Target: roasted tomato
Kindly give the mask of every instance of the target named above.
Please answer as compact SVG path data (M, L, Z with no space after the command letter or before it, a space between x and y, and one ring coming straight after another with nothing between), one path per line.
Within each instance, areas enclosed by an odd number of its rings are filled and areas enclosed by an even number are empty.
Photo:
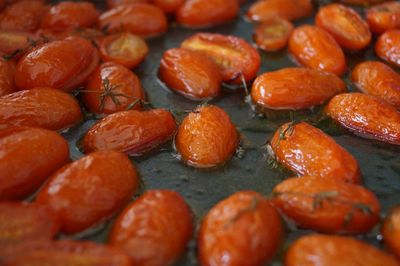
M83 93L83 102L90 112L101 114L109 114L126 110L131 107L135 109L140 109L141 105L140 101L145 99L145 95L139 79L133 72L121 65L110 62L108 63L104 63L97 68L89 78L86 86L86 90Z
M275 17L279 17L290 20L293 20L309 16L312 14L313 10L312 0L264 0L262 1L258 1L251 5L247 13L247 15L251 20L256 21L263 21L268 20Z
M210 33L198 33L187 39L182 43L181 47L186 49L199 51L203 53L213 60L220 68L223 76L223 80L227 82L238 83L240 84L244 79L246 82L252 80L256 75L259 69L261 60L257 50L244 40L238 37L228 35L228 36Z
M307 25L303 25L294 30L289 40L289 50L297 61L299 63L307 67L318 69L333 73L341 76L346 70L346 62L344 54L341 48L330 34L324 30L315 26Z
M129 33L123 33L119 34L115 34L104 37L100 40L100 53L103 60L107 62L113 62L118 63L128 68L133 68L140 64L143 61L149 50L147 45L145 41L140 37Z
M328 235L312 234L300 238L291 245L285 257L285 266L292 266L305 265L309 266L332 265L360 265L379 266L383 265L388 266L397 266L399 265L395 258L383 252L371 245L350 237Z
M345 4L360 6L367 6L383 2L384 0L338 0L341 2Z
M253 39L255 42L258 48L268 52L271 52L279 50L283 48L287 45L290 35L293 30L293 24L289 21L285 19L279 17L275 17L261 23L256 27L253 35Z
M207 168L217 166L226 162L232 157L235 152L239 142L239 136L235 127L232 123L228 115L225 111L215 106L210 105L197 108L186 117L181 124L178 130L175 141L176 147L184 162L191 166L199 168Z
M239 5L237 0L207 0L207 4L202 0L186 0L184 4L179 8L176 14L176 18L177 22L187 27L207 27L226 22L233 20L237 16L239 12Z
M400 207L396 205L396 207L392 209L385 219L383 225L381 229L381 234L383 235L385 244L399 259L400 257L400 241L399 243L400 235Z
M263 265L272 258L280 244L283 234L283 230L279 216L277 212L265 198L259 193L251 191L241 191L220 202L212 208L201 223L198 239L198 254L201 265L241 265L254 266Z
M10 202L2 202L0 205L0 245L5 245L22 243L27 241L36 240L34 241L51 240L56 235L59 229L59 224L56 217L51 213L50 209L46 206L34 203Z
M40 127L53 130L60 130L68 128L76 124L82 120L82 114L79 104L73 96L64 92L51 88L37 88L35 89L16 92L0 97L0 124L8 123L14 125Z
M174 13L182 6L183 6L186 0L153 0L153 3L162 9L164 12L169 13Z
M7 60L15 60L19 59L22 55L31 49L34 45L39 44L42 40L37 38L34 34L23 32L17 32L1 31L0 29L0 56Z
M142 266L148 265L157 266L171 265L178 260L185 250L188 242L191 238L193 229L192 222L192 217L190 209L181 196L177 193L173 191L163 190L150 190L137 199L124 210L117 219L111 231L109 242L112 246L120 248L126 252L132 259L133 265Z
M89 41L79 37L71 37L64 40L51 42L37 47L27 54L18 62L15 75L15 81L17 86L21 89L30 89L43 86L47 87L51 87L64 90L71 90L84 83L90 74L94 71L98 64L99 60L98 52Z
M322 131L304 122L300 123L288 123L282 126L277 130L270 143L271 151L276 159L286 167L297 174L302 175L309 175L318 177L322 179L334 179L347 182L356 183L361 183L360 171L358 163L354 157L337 143L334 139L327 135Z
M394 65L398 67L400 67L400 30L389 30L380 36L376 42L375 51L378 56L389 63Z
M386 2L372 7L366 10L366 19L372 32L380 34L388 30L397 29L395 28L400 28L400 3L396 1L392 1L390 2Z
M58 4L49 9L50 10L46 13L41 21L41 28L50 29L54 31L62 31L70 29L90 27L96 24L99 16L99 12L98 12L93 4L89 2L75 2L65 1Z
M124 154L112 151L103 151L90 154L60 169L55 173L41 190L36 198L36 202L48 205L52 210L60 218L61 226L61 230L66 233L77 233L89 228L102 222L118 211L130 201L139 184L138 174L131 162Z
M154 0L106 0L108 8L114 8L120 5L123 5L137 3L150 3Z
M14 80L15 67L15 63L11 61L1 60L0 58L0 97L14 92L16 90Z
M115 150L126 153L130 155L141 155L146 152L154 149L166 142L172 139L176 131L176 123L174 117L169 111L162 109L157 109L143 112L133 111L118 112L103 119L96 123L86 134L83 141L83 145L85 152L90 152L98 150Z
M135 3L137 4L122 5L112 9L102 14L99 20L99 27L109 33L128 32L144 37L151 37L159 35L167 31L167 27L168 27L166 15L160 8L154 5L143 3Z
M265 73L257 77L253 84L251 95L253 102L261 108L295 110L310 108L323 103L335 95L342 92L346 91L345 83L337 76L328 72L317 70L302 68L285 68L280 70Z
M172 90L190 99L197 100L201 100L213 98L219 94L222 81L222 77L219 71L219 67L214 61L198 51L193 51L181 48L174 48L166 51L163 55L160 66L159 72L159 76L164 83Z
M351 51L358 51L368 46L371 41L372 36L370 31L368 25L354 9L340 4L331 4L321 8L316 15L316 24L331 34L340 46Z
M375 96L384 100L391 104L398 109L400 109L400 75L390 67L381 62L375 61L367 61L357 65L352 72L352 81L358 89L365 93Z
M6 200L23 199L35 192L52 173L69 161L69 155L68 142L55 132L43 129L8 126L4 124L0 126L0 152L1 156L0 165L0 200Z
M378 140L398 145L400 145L400 113L393 107L387 103L375 97L369 95L358 93L349 93L347 94L341 94L336 96L330 101L325 110L325 113L344 127L351 131L355 134L364 137Z

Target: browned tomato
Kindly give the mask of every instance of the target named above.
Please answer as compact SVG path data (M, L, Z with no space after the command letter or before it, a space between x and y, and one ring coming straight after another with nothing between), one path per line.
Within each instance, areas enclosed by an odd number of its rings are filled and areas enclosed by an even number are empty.
M268 52L271 52L279 50L283 48L287 45L290 35L294 29L293 24L289 21L285 19L279 17L275 17L261 23L256 27L253 35L253 39L259 48Z
M400 67L400 30L389 30L380 36L376 42L375 49L376 54L382 59L395 66Z
M14 80L15 66L16 66L14 62L10 61L2 60L0 58L0 97L14 92L16 90Z
M262 1L258 1L251 5L247 13L247 15L251 20L256 21L263 21L268 20L275 17L281 17L289 20L293 20L309 16L312 14L313 9L312 0L264 0Z
M107 4L108 7L111 8L118 7L116 6L123 5L137 3L150 3L154 0L106 0Z
M400 207L396 205L387 216L384 221L383 225L381 229L381 232L383 236L385 244L397 257L398 258L400 258L400 241L399 243L400 235Z
M185 250L188 242L191 238L193 229L192 222L192 217L190 209L181 196L177 193L173 191L163 190L150 190L145 193L126 208L120 215L115 222L110 234L109 241L112 246L120 248L126 252L131 258L134 265L139 266L158 266L171 265L178 260Z
M400 3L396 1L390 1L372 7L366 10L366 19L372 32L379 34L392 29L400 28Z
M219 66L205 55L197 51L193 51L181 48L174 48L166 51L163 55L160 66L159 72L159 76L164 83L172 90L190 99L197 100L202 100L216 97L220 92L220 88L222 81L222 77L219 71Z

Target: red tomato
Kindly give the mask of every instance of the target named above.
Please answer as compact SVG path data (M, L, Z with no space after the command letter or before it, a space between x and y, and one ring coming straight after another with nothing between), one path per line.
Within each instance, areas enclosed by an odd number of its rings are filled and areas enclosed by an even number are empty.
M1 31L0 29L0 56L8 60L18 59L29 50L33 47L34 44L38 44L43 41L39 39L34 35L29 33L21 32L15 32Z
M396 205L396 207L391 210L391 211L386 217L384 221L383 225L381 229L381 234L383 235L385 244L397 257L398 258L400 258L400 241L399 243L400 235L400 207Z
M400 28L400 3L396 1L389 1L391 2L386 2L372 7L366 10L366 19L372 32L380 34L388 30Z
M389 30L380 36L376 42L375 51L378 56L389 63L394 65L398 67L400 67L400 30Z
M80 232L102 222L113 215L129 202L139 185L138 175L130 160L122 153L111 151L102 151L90 154L60 169L55 173L41 190L36 198L36 202L48 205L55 214L60 218L61 226L61 231L69 234Z
M379 3L384 1L386 0L341 0L339 1L345 4L361 6L367 6Z
M186 0L153 0L153 3L162 9L164 12L169 13L174 13L182 6L183 6Z
M123 5L137 3L150 3L154 0L107 0L107 5L110 9L113 8L114 8L120 5Z
M9 94L13 93L16 90L14 80L15 66L16 66L14 62L10 61L0 60L0 97Z
M71 28L64 31L54 31L50 29L40 29L35 33L39 36L43 36L41 37L46 41L58 41L63 40L69 37L80 37L84 39L86 39L92 42L96 42L96 41L104 36L103 32L97 29L93 28Z
M271 259L277 250L281 242L283 234L283 230L279 216L277 212L265 198L259 193L251 191L241 191L234 194L222 201L212 208L201 223L198 239L198 253L200 265L223 265L238 266L240 265L253 266L263 265Z
M185 250L188 242L191 239L193 230L192 221L192 217L190 209L181 196L176 192L165 190L150 190L145 193L126 208L117 219L111 231L109 241L112 246L120 248L126 252L131 258L134 265L141 266L149 265L154 266L158 266L171 265L178 260Z
M247 15L251 20L256 21L263 21L268 20L272 18L279 17L290 20L293 20L309 16L312 14L313 10L312 0L264 0L262 1L258 1L251 5L247 13Z
M290 35L293 30L293 24L289 21L280 17L275 17L261 23L256 27L253 35L253 39L259 48L268 52L271 52L279 50L283 48L287 45Z

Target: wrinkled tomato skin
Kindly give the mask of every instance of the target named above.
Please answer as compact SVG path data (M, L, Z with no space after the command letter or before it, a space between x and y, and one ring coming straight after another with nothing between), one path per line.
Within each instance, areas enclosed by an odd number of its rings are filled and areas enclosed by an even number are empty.
M273 18L265 21L261 23L256 27L254 31L253 38L258 48L268 52L272 52L277 51L283 48L287 45L290 35L294 28L292 23L285 19L278 17Z
M303 65L310 68L317 69L333 73L337 75L342 75L346 69L346 62L344 54L341 48L332 36L324 30L315 26L309 25L303 25L294 30L289 40L289 50L299 64Z
M337 122L355 134L364 137L378 140L396 145L400 145L400 113L394 107L383 101L373 96L359 93L350 93L346 94L341 94L333 97L325 109L325 113Z
M0 97L0 124L5 123L20 126L26 126L39 127L54 130L62 130L74 126L82 120L82 113L78 102L73 96L64 92L51 88L34 88L36 89L16 92Z
M2 155L2 160L0 160L0 200L12 200L23 199L34 193L52 173L69 161L69 151L67 141L55 132L43 129L35 128L28 128L2 125L0 128L0 152Z
M316 25L325 30L332 35L340 46L350 51L358 51L368 46L371 41L372 35L367 24L355 10L340 4L330 4L319 9L315 19Z
M277 208L300 227L327 233L341 233L354 234L367 233L379 222L380 203L373 193L361 186L349 183L345 183L340 180L331 179L329 180L316 177L303 176L299 178L293 178L287 179L275 187L273 191L274 197L272 201Z
M376 54L382 59L389 63L398 67L400 67L400 30L389 30L380 36L376 42L375 49Z
M15 81L18 88L23 89L31 89L37 87L51 87L63 90L69 91L83 84L91 73L95 70L99 61L99 56L97 51L88 40L78 37L70 37L64 40L51 42L40 46L34 49L21 58L17 65L15 76Z
M189 207L177 192L165 190L150 190L145 193L126 208L119 216L114 224L110 234L109 241L110 245L120 248L130 256L134 265L141 266L156 266L173 265L185 251L187 243L191 239L193 231L192 219L192 215Z
M82 94L82 98L83 102L89 111L98 114L110 114L121 111L127 110L130 104L134 103L136 101L145 99L145 94L138 77L128 69L121 65L110 62L108 63L104 63L97 68L89 78L85 90ZM106 93L107 85L111 90L111 94L122 94L125 96L115 96L116 100L114 101L111 96L106 96L103 101L104 106L102 106L102 101L101 94ZM141 104L139 103L132 108L137 109L141 109ZM109 84L104 83L108 80Z
M100 16L98 25L100 29L104 29L110 33L128 32L144 37L153 37L161 34L167 31L168 25L165 13L158 7L154 5L143 3L134 3L136 4L122 5L105 12Z
M400 75L389 66L383 63L376 61L367 61L357 65L352 72L351 78L353 83L359 90L363 92L374 96L386 101L398 109L400 109Z
M243 39L234 36L209 33L198 33L185 40L181 45L182 48L202 52L215 62L220 68L223 77L223 81L231 83L240 84L242 83L241 75L246 82L251 81L256 75L260 67L261 61L258 51Z
M309 266L326 265L360 265L379 266L383 265L388 266L397 266L399 265L395 258L371 245L351 237L316 234L311 234L299 238L290 246L285 258L285 266L292 266L305 265Z
M196 51L193 51L181 48L169 49L164 53L160 63L159 76L162 81L172 90L192 100L200 100L215 98L220 92L222 77L219 71L219 67L210 59L205 55Z
M56 217L51 212L47 206L34 203L18 202L0 202L0 246L3 245L17 244L29 241L42 241L51 240L57 233L59 229L59 224Z
M12 61L10 61L0 60L0 97L15 92L16 88L15 89L14 76L16 64Z
M161 8L164 12L169 13L174 13L182 6L183 6L186 0L153 0L153 4L154 4Z
M217 265L234 266L239 266L243 265L252 266L263 265L271 259L280 245L283 235L283 230L279 216L277 212L272 206L261 194L251 191L240 191L215 205L208 213L201 224L198 240L198 254L200 265L205 266Z
M372 32L379 34L389 30L396 29L400 28L400 3L396 1L390 1L392 2L387 2L374 6L366 10L366 19Z
M153 1L151 0L106 0L108 8L110 8L111 9L121 5L131 4L136 3L150 3Z
M397 256L397 258L400 258L400 241L399 243L400 235L400 208L399 206L395 206L386 217L384 221L381 230L381 234L383 235L385 246Z
M102 151L89 154L82 158L65 166L54 173L46 184L41 190L36 198L36 202L48 205L51 210L59 217L61 224L61 231L65 233L70 234L81 232L95 225L99 224L117 212L130 201L139 184L138 175L130 160L122 153L111 151Z
M169 111L162 109L153 109L155 110L141 112L137 111L132 111L118 112L103 119L96 123L86 134L83 141L83 148L86 153L99 150L115 150L126 153L132 156L137 156L159 147L162 144L172 139L176 131L176 123L174 117Z
M176 14L176 18L177 22L187 27L194 28L201 28L208 27L226 22L231 21L238 15L239 11L239 5L237 0L207 0L207 5L201 0L186 0L184 4L179 8Z
M313 6L311 0L266 0L262 1L258 1L251 5L247 13L248 18L253 21L263 21L268 20L275 17L280 17L289 20L294 20L310 16L313 11Z
M294 110L307 109L325 102L335 95L346 91L345 83L338 77L331 73L318 70L302 68L285 68L277 71L264 73L256 78L253 84L251 94L252 99L255 104L263 108L279 110Z
M218 107L210 105L210 106L201 107L195 110L186 117L178 128L178 132L175 139L176 148L181 156L183 161L190 166L198 168L208 168L218 166L223 164L231 158L235 152L239 142L239 136L235 127L232 123L227 113Z

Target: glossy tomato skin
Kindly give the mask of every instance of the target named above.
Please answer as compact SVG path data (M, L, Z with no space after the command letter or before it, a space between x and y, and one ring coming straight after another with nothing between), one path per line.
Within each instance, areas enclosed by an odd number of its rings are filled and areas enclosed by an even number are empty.
M0 60L0 97L15 92L16 88L15 89L14 76L16 64L12 61Z
M146 192L140 197L128 206L120 215L114 224L109 237L109 242L112 246L120 248L130 256L134 265L143 266L156 266L173 265L185 251L187 243L191 239L193 231L192 219L192 215L189 207L177 192L165 190L151 190Z
M165 13L158 7L154 5L143 3L133 3L135 4L130 4L118 6L104 13L100 16L98 25L100 29L105 29L108 33L128 32L144 37L151 37L159 35L167 31L168 25ZM147 23L143 23L144 20Z
M20 126L26 126L39 127L54 130L63 130L75 125L82 120L82 113L78 102L73 96L64 92L51 88L35 88L35 89L16 92L0 97L0 124L5 123Z
M15 76L15 81L18 88L23 89L31 89L37 87L44 86L51 87L68 91L74 89L85 82L85 81L98 65L99 59L98 52L89 41L79 37L70 37L64 40L51 42L37 47L20 59L17 65Z
M238 84L242 83L241 75L246 82L251 81L256 75L259 69L261 62L260 56L257 50L244 40L238 37L228 35L224 35L212 33L198 33L185 40L181 45L182 48L198 51L203 53L213 60L220 68L223 77L223 81Z
M386 101L398 109L400 109L400 75L389 66L383 63L376 61L367 61L357 65L353 70L351 77L353 83L359 90L363 92L374 96Z
M25 32L18 32L4 31L0 30L0 56L8 59L14 61L18 60L22 55L31 49L31 45L30 40L32 40L36 42L40 40L34 34Z
M179 8L176 14L176 18L177 22L187 27L197 28L202 27L209 27L214 25L219 24L233 20L238 14L239 10L239 5L237 0L208 0L206 5L203 0L186 0L184 4Z
M400 28L400 3L396 1L388 1L390 2L385 2L381 4L370 7L366 12L366 19L372 32L379 34L392 29Z
M137 172L129 159L124 154L113 151L100 151L88 155L63 167L53 174L51 178L41 190L36 198L36 202L48 205L51 209L60 219L62 232L70 234L80 232L93 226L99 224L114 214L129 202L139 185L139 180Z
M275 17L280 17L289 20L294 20L306 17L311 15L313 11L312 1L308 0L265 0L263 1L258 1L251 5L247 13L248 18L254 21L263 21L268 20Z
M202 53L181 48L168 49L165 53L164 53L160 63L159 74L160 79L172 90L190 99L197 100L211 99L217 96L220 92L222 80L218 65Z
M184 162L189 165L198 168L207 168L221 165L229 160L235 152L239 142L239 136L235 127L232 123L227 113L218 107L210 105L198 108L189 114L183 121L179 127L175 140L176 147Z
M135 102L145 99L145 94L138 77L128 69L123 66L112 62L101 64L93 73L89 78L85 90L82 94L82 98L83 102L89 111L98 114L110 114L121 111L127 110L128 107ZM137 109L141 109L141 103L139 102L132 108ZM103 98L102 94L106 95ZM117 95L123 95L121 96L115 96Z
M375 97L369 95L358 93L350 93L346 94L340 94L331 99L331 100L325 109L325 113L337 122L355 134L364 137L382 141L397 145L400 145L400 113L393 107L387 103Z
M330 34L324 30L315 26L309 25L303 25L294 30L289 40L289 50L296 60L300 64L310 68L317 69L333 73L337 75L342 75L346 69L346 62L344 54L341 48Z
M274 17L261 23L256 27L253 35L253 39L255 42L258 48L268 52L272 52L277 51L283 48L287 45L290 35L294 28L292 23L285 19L278 17Z
M0 200L12 200L23 199L34 193L52 173L69 161L69 150L67 141L55 132L43 129L35 128L29 128L6 125L0 125L0 152L2 155L2 160L0 160Z
M153 0L153 4L154 4L161 8L164 12L169 13L176 13L177 10L182 6L183 6L186 0Z
M283 230L279 216L277 212L272 206L261 194L251 191L240 191L220 202L212 208L201 223L198 240L198 254L200 265L204 266L209 265L215 265L236 266L245 265L250 266L263 265L271 259L280 245L283 235Z
M383 224L381 229L381 233L383 236L386 247L387 247L398 257L396 258L400 258L400 241L399 243L400 235L400 208L397 204L390 212L386 217Z
M107 7L111 9L121 5L131 4L136 3L150 3L153 1L151 0L107 0Z
M389 30L380 36L376 42L375 49L376 54L382 59L389 63L394 65L398 67L400 67L400 30Z
M285 68L280 70L265 73L257 77L253 84L251 94L252 99L255 104L263 108L282 110L297 110L310 108L323 103L335 95L346 91L345 83L338 77L331 73L318 70L302 68Z
M371 41L372 35L367 24L357 12L353 9L340 4L330 4L319 9L315 19L316 25L330 33L335 39L340 46L351 51L358 51L368 46Z
M176 131L176 123L174 117L169 111L162 109L155 109L148 111L140 112L134 110L116 113L101 120L97 123L88 131L83 140L83 148L86 153L99 150L115 150L126 153L133 156L141 155L160 146L162 144L172 139Z

